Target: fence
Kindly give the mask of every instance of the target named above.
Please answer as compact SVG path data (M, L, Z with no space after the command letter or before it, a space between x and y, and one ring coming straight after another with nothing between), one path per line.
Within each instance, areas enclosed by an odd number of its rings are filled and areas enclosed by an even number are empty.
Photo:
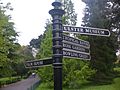
M39 86L40 82L40 80L38 81L31 86L29 86L31 87L26 90L34 90Z

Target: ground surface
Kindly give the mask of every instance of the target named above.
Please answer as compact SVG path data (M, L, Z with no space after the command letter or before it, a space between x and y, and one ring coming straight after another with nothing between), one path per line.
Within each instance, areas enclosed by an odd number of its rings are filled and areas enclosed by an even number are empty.
M5 88L0 88L0 90L29 90L27 89L31 87L31 85L32 85L38 81L39 81L39 80L38 76L34 77L30 76L32 77L30 77L26 79L13 84L11 84L7 86L3 87Z

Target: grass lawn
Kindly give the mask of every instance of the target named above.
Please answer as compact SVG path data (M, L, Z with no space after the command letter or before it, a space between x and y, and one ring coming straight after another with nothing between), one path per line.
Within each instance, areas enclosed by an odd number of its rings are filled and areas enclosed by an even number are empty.
M115 78L113 84L107 85L98 85L100 86L91 85L83 86L79 89L67 89L63 88L63 90L120 90L120 78L116 78L116 80ZM48 89L46 86L46 84L42 84L35 90L54 90L52 89Z

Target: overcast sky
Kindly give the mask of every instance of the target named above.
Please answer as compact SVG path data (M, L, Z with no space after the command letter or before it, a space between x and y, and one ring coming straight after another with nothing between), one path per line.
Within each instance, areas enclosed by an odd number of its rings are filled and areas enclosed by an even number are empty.
M36 38L41 34L43 34L44 30L45 30L44 27L47 19L51 18L51 17L48 12L49 12L49 10L53 8L51 5L52 2L56 0L4 0L2 1L11 2L11 6L15 9L10 13L12 16L12 18L15 24L16 31L21 33L18 34L20 35L18 39L19 40L18 42L22 45L28 45L31 39ZM71 0L73 1L76 12L78 15L78 22L77 26L80 26L82 17L83 17L83 9L85 5L85 4L80 1L82 0Z

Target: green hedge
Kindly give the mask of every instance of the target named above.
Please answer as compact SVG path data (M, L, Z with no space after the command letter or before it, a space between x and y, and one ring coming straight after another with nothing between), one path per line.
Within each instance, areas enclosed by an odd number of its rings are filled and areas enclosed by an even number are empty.
M1 78L0 81L0 87L1 87L8 84L14 83L22 79L19 77L8 77L6 78Z

